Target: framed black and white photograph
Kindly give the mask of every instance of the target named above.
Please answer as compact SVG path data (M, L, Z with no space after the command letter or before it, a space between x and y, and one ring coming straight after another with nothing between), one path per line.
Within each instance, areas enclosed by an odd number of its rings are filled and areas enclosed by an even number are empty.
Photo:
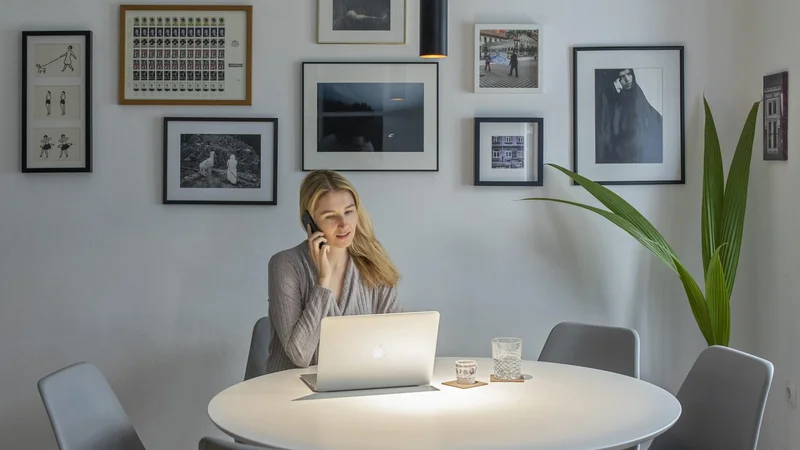
M230 204L277 205L278 119L253 117L241 118L203 117L166 117L163 121L163 204Z
M406 0L318 0L318 30L317 43L322 44L406 44Z
M474 34L474 92L479 93L535 94L542 93L542 72L541 50L542 26L532 24L476 24Z
M474 186L543 186L543 149L544 137L543 118L513 118L479 117L474 119Z
M129 105L252 105L252 5L126 5L119 6L118 81L118 104Z
M344 171L438 171L438 63L421 61L408 63L342 62L307 62L302 65L303 91L303 170L326 169Z
M788 72L784 71L763 76L763 96L764 102L763 125L763 160L771 160L784 161L788 160Z
M573 92L574 172L601 184L685 184L684 65L684 46L627 46L623 47L574 47L573 52Z
M21 172L92 172L92 31L22 31L22 93Z

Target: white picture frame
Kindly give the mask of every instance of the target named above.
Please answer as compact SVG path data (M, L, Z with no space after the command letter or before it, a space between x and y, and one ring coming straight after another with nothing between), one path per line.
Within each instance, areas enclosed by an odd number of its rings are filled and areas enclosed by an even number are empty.
M92 172L92 31L77 30L73 31L22 31L22 64L23 68L21 122L21 171L26 173L41 172Z
M318 169L345 171L438 171L439 144L438 139L439 117L438 63L425 61L405 62L363 62L304 62L302 66L302 98L303 112L302 169L306 171Z
M542 42L543 26L539 24L527 24L492 23L488 24L475 24L474 29L474 92L484 94L543 94L543 79Z
M317 44L368 44L401 45L406 44L407 34L407 0L318 0L317 11Z

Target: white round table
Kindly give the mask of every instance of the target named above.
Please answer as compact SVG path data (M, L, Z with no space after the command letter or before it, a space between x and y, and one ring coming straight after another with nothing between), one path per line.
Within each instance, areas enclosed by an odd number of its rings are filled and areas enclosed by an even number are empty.
M402 449L430 450L453 449L600 450L623 449L651 440L671 427L681 415L681 406L674 396L655 385L633 378L602 371L566 365L529 361L523 363L524 382L489 383L493 360L486 358L473 358L479 363L478 380L489 382L488 386L461 389L440 384L455 379L454 361L467 358L437 358L432 386L328 393L314 393L299 378L300 374L316 372L316 367L284 371L255 378L227 388L212 399L208 407L208 415L215 425L228 435L245 442L296 450L343 449L349 450Z

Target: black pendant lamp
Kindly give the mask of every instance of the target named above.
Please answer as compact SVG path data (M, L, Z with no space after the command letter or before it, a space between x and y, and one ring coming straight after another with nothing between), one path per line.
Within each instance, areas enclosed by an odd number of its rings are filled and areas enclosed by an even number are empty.
M447 58L448 17L447 8L448 7L447 0L420 0L420 19L419 28L420 32L419 51L420 58Z

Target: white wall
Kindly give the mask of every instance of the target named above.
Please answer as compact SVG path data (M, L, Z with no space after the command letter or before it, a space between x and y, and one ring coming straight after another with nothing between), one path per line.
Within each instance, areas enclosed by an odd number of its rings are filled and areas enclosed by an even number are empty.
M760 0L752 5L753 50L749 57L742 54L743 66L750 68L745 91L753 102L760 98L764 75L784 70L789 70L789 158L786 162L763 161L761 139L756 140L751 180L759 180L751 188L746 238L752 242L751 251L741 256L750 260L755 277L752 294L758 313L758 332L757 347L759 354L771 360L775 366L775 374L761 438L762 448L769 450L800 449L800 418L796 409L792 409L784 399L785 382L789 379L800 382L800 354L795 346L800 338L798 294L800 287L796 269L800 263L800 239L797 232L798 211L796 205L797 192L800 188L798 143L800 139L800 117L798 79L800 72L800 54L794 30L800 17L800 3L777 0ZM759 115L759 126L764 125Z
M0 18L0 75L2 118L0 128L0 310L0 439L7 448L55 448L36 388L37 378L80 359L96 363L108 378L150 449L192 449L202 434L218 434L205 415L211 396L241 379L252 323L266 312L266 266L269 256L304 239L298 224L297 191L300 181L300 62L314 60L416 60L418 2L409 1L408 45L395 47L314 45L316 0L255 2L254 106L250 108L123 107L116 104L117 3L105 0L5 0ZM566 319L637 327L642 337L642 377L675 391L704 344L677 278L629 236L599 218L564 206L515 202L524 196L543 195L589 201L588 195L548 168L543 189L476 188L472 186L472 118L477 115L545 117L545 161L569 166L571 151L571 45L686 44L687 182L685 186L629 186L614 189L638 207L660 228L695 274L701 269L699 246L703 89L713 104L724 143L733 144L751 96L742 94L745 35L744 0L455 0L451 2L450 57L441 63L440 169L438 173L350 173L375 219L379 235L404 275L401 296L407 309L436 309L442 312L440 354L488 355L491 336L518 335L525 339L524 357L535 359L551 326ZM74 28L95 31L95 173L88 174L19 174L19 51L21 30ZM266 115L280 118L279 205L275 207L161 206L161 117L179 115ZM545 23L543 61L545 65L544 95L472 95L472 47L474 22L518 22ZM733 345L751 351L755 336L746 321L751 315L747 281L737 285ZM786 276L788 247L775 278ZM777 194L792 195L786 186L772 179ZM789 171L789 164L770 170ZM790 221L779 223L789 233Z

